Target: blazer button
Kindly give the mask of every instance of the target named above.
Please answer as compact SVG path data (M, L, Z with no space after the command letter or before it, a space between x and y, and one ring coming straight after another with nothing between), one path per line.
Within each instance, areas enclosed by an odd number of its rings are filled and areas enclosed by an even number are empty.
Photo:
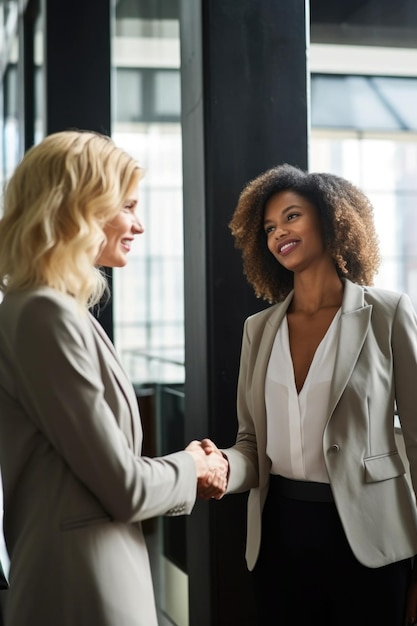
M330 451L336 453L340 451L340 448L338 444L334 444L330 447Z

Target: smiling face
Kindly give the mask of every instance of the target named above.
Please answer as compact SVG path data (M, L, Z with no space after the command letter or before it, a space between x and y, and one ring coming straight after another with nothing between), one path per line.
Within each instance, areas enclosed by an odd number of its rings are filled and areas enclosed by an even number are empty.
M136 182L129 190L121 209L118 215L104 226L103 230L106 236L107 240L98 257L97 264L106 267L124 267L127 263L127 254L130 252L131 246L135 236L144 232L144 230L137 217L135 212L138 201L138 186Z
M267 238L267 247L281 265L294 272L302 271L325 259L328 261L330 256L325 249L321 226L316 208L302 196L291 191L283 191L275 194L267 201L264 213L264 228Z

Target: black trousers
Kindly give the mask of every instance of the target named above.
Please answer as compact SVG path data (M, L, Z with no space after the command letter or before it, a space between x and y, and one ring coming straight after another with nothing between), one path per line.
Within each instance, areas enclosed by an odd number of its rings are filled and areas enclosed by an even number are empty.
M253 572L256 602L259 618L258 626L405 626L406 598L412 564L410 559L379 568L368 568L359 563L350 549L334 502L303 501L284 496L272 484L265 504L262 521L262 539L259 557Z

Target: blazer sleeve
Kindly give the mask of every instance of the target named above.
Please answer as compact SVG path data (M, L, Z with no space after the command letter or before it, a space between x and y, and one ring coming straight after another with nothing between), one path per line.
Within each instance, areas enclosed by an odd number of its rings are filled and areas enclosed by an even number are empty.
M235 446L223 450L229 461L229 476L227 492L243 492L257 486L259 482L258 471L258 463L257 440L253 415L248 400L250 393L252 371L249 365L251 350L251 343L248 320L246 320L244 327L240 361L237 394L238 431Z
M87 349L86 332L87 327L81 311L48 297L38 297L27 304L21 312L15 326L14 347L19 401L24 405L26 413L46 439L47 443L61 456L74 474L95 496L113 519L128 522L143 520L157 515L191 513L196 497L196 470L192 456L183 451L157 458L148 458L135 455L104 396L104 387L96 361Z
M392 343L396 401L398 414L400 420L407 456L410 466L410 473L415 494L417 491L417 315L407 294L402 294L396 310L393 324Z

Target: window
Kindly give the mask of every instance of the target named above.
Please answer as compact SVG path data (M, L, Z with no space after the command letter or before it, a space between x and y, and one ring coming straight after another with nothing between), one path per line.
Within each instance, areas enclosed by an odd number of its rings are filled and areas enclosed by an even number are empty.
M310 171L328 171L345 177L363 189L373 203L382 256L382 265L375 282L377 286L408 292L417 310L417 78L359 76L312 75L312 134L310 160Z

